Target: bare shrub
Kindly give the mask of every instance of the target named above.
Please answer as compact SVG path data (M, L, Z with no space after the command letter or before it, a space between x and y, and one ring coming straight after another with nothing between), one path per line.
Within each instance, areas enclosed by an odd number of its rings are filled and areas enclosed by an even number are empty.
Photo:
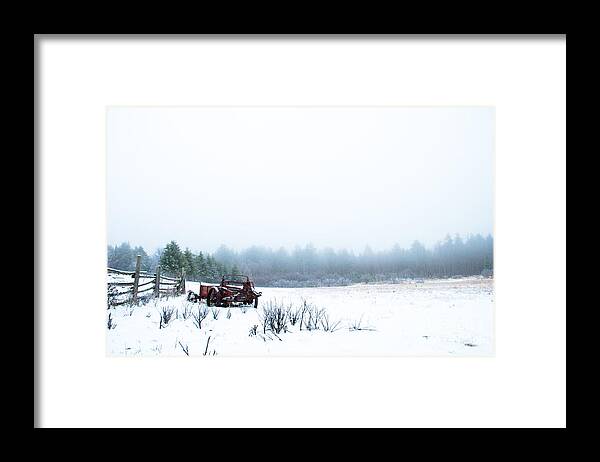
M289 321L292 326L295 326L300 320L302 312L302 306L294 309L292 304L290 304L287 311Z
M277 334L281 332L287 332L288 315L287 311L282 304L269 300L263 308L263 313L261 319L260 317L263 327L263 333L271 331Z
M258 325L253 325L253 326L249 331L249 335L250 337L255 336L257 335Z
M192 310L190 306L186 306L183 310L182 315L183 320L187 320L190 316L192 314Z
M292 304L285 306L276 300L270 300L263 305L263 311L259 318L263 331L261 337L264 340L282 339L276 334L285 333L289 331L288 325L294 326L299 325L299 329L309 331L318 330L322 330L326 332L334 332L340 329L341 324L341 320L332 320L324 308L319 308L309 303L304 300L300 306L295 306ZM252 328L249 336L257 335Z
M204 353L203 354L205 357L207 354L210 341L210 337L211 339L210 335L207 340L207 341Z
M337 330L339 330L341 322L340 320L336 321L330 321L329 315L325 312L323 312L321 317L320 320L322 329L326 332L330 332L332 333L336 331Z
M107 309L109 309L114 305L118 304L117 299L118 301L119 292L116 286L111 286L108 288L107 295Z
M273 315L271 319L272 326L271 327L275 334L282 332L287 332L287 324L288 320L286 311L280 306L276 306L273 312Z
M361 315L361 316L358 320L354 320L350 322L349 326L349 330L352 331L356 331L361 330L362 324L363 315Z
M319 330L321 326L321 319L325 313L325 309L320 309L312 305L307 305L303 306L304 314L302 317L304 324L305 329L309 331L315 330Z
M300 310L300 330L302 330L303 326L304 325L305 325L304 319L309 310L312 310L312 306L310 306L304 299L301 307Z
M363 322L363 316L365 315L361 315L361 316L358 320L354 320L350 322L349 329L351 331L360 331L364 330L373 331L376 330L372 328L367 326L363 325L362 320Z
M186 343L185 347L180 341L178 342L181 348L186 355L189 356L189 351L188 353L189 347Z
M203 307L199 307L198 309L198 313L192 313L193 322L195 326L199 329L201 329L201 325L203 320L207 317L208 313L208 308L209 307L205 306Z
M220 309L216 307L212 307L211 310L212 315L214 320L217 320L220 314Z
M228 309L226 317L228 319L230 319L232 315L231 312L231 311L232 310Z
M174 312L175 312L174 308L171 308L163 307L160 313L160 320L159 329L166 327L172 318Z
M115 329L117 324L112 320L112 313L109 313L108 320L107 319L107 324L108 330Z

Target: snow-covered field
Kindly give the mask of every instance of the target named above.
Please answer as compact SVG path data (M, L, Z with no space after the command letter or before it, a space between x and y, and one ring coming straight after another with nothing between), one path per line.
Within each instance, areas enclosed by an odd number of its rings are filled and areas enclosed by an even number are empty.
M124 305L107 310L107 321L110 312L114 327L107 330L107 355L112 356L175 356L188 355L225 356L434 356L485 356L494 354L494 302L493 279L463 278L389 284L364 284L341 287L299 288L257 288L263 292L258 308L219 308L215 320L211 308L198 329L192 314L207 308L204 302L200 304L188 302L185 295L152 300L144 306L131 307ZM261 316L269 301L301 307L304 302L326 310L331 324L340 321L335 331L300 329L299 322L278 334L263 332ZM166 326L160 326L161 310L173 308L173 316ZM198 283L188 282L186 290L198 291Z

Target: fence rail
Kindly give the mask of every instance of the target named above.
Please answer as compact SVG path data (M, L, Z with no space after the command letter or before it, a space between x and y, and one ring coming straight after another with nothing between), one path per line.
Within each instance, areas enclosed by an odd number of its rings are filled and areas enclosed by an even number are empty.
M111 268L107 268L107 271L110 273L114 273L124 275L134 275L135 273L135 271L125 271Z
M110 268L107 268L108 273L111 273L123 275L128 275L134 278L137 271L127 271ZM144 278L152 278L156 276L156 273L149 273L145 271L139 271L139 277ZM161 275L161 279L172 281L179 282L181 278L177 278L165 276Z
M111 268L107 268L107 273L125 276L131 276L132 282L116 281L111 281L107 283L108 291L108 302L109 306L115 306L130 303L137 303L139 294L146 293L152 291L155 297L159 297L166 294L176 295L185 293L185 273L183 270L179 278L164 276L160 274L161 268L158 266L155 273L148 273L140 270L141 262L141 255L136 257L136 271L127 271ZM117 298L125 295L129 296L125 301ZM140 279L151 279L148 281L140 281Z

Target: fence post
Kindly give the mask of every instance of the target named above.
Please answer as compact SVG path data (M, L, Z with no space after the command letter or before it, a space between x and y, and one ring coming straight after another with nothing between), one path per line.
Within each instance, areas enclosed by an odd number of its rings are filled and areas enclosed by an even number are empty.
M156 297L160 297L160 265L156 267L156 271L155 290L155 295Z
M133 302L137 304L137 300L139 281L139 276L141 265L141 255L137 255L136 260L136 267L134 276L133 293Z
M185 293L185 268L183 268L181 272L180 289L180 293Z

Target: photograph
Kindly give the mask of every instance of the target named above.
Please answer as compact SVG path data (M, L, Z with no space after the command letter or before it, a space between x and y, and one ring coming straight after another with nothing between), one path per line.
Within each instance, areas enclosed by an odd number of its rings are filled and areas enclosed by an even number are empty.
M106 220L107 224L106 311L106 353L107 357L190 356L254 357L273 356L369 356L493 357L495 353L494 243L495 189L495 106L107 106L106 111Z
M34 35L34 429L370 429L566 429L566 37L565 33L545 35L178 34Z

